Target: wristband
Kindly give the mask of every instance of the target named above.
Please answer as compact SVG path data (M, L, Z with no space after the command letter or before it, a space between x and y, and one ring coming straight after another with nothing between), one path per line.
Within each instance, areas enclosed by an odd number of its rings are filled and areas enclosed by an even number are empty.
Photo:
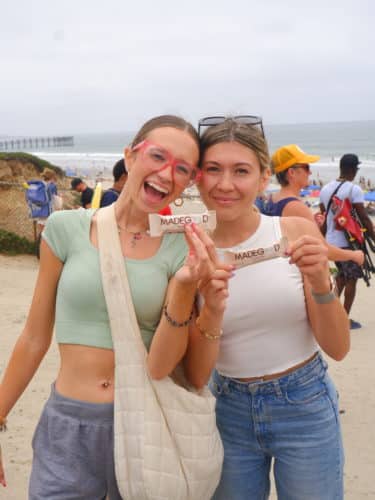
M336 298L337 297L334 291L331 290L331 291L325 294L321 294L315 293L312 289L311 294L314 300L317 304L327 304L333 302Z

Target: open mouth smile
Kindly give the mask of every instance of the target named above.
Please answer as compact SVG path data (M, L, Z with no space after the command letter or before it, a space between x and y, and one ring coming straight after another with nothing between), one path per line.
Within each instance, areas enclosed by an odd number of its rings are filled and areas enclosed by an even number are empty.
M170 194L169 190L151 181L145 181L144 184L144 189L147 195L154 201L160 201L164 199Z

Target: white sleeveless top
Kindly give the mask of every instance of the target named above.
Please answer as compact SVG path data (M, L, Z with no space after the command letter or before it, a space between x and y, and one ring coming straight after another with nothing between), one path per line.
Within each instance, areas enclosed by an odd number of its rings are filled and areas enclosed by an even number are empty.
M289 264L289 258L277 258L238 269L229 281L229 295L223 321L223 334L216 369L222 374L229 377L238 378L256 377L281 372L309 358L318 348L307 317L302 276L297 266ZM244 242L229 249L217 249L219 256L223 250L237 250L272 246L281 239L280 218L261 215L260 225L254 234Z

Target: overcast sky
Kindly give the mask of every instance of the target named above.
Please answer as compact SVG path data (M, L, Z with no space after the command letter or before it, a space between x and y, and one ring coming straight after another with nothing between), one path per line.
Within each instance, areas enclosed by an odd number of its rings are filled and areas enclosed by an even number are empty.
M2 0L0 12L0 135L66 134L134 130L147 118L167 112L178 113L195 122L199 117L211 114L245 113L262 115L266 124L331 121L375 120L375 0L187 0L66 0L59 2L52 0Z

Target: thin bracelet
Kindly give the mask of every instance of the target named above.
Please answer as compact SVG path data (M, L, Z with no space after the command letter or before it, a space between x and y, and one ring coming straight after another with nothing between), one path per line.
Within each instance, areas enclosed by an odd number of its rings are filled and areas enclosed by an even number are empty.
M0 432L5 432L7 429L7 419L5 417L1 417L0 415Z
M193 308L188 319L184 321L180 322L179 322L174 319L168 314L167 307L167 303L166 303L163 308L163 313L168 322L173 326L179 328L187 326L191 322L193 315Z
M201 327L200 320L200 316L198 316L196 320L196 325L201 335L205 337L206 339L211 340L219 340L223 334L223 330L220 328L214 328L208 331L202 328Z

